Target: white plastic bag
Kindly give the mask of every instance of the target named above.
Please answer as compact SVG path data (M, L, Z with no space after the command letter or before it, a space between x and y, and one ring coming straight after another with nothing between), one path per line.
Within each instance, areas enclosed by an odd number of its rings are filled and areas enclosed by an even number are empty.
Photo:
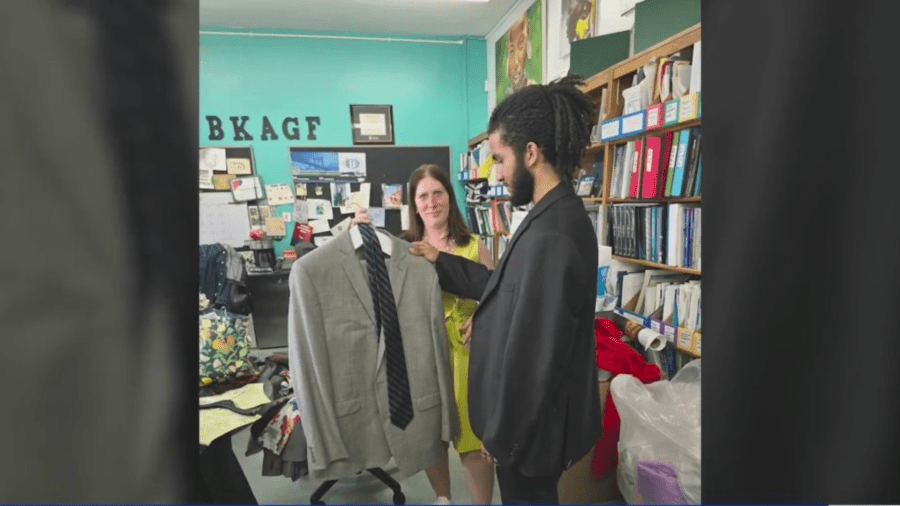
M690 362L669 381L664 380L645 385L631 375L620 375L612 380L610 388L621 422L621 428L618 446L619 453L618 482L621 493L629 504L665 503L701 504L701 464L700 381L701 360L697 359ZM672 476L665 477L665 470L674 470L677 487Z

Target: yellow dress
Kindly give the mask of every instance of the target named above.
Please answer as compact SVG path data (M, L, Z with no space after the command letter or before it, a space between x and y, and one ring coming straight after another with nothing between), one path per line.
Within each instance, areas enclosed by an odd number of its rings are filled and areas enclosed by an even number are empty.
M454 441L454 447L460 454L481 449L482 443L473 433L469 422L467 404L467 384L469 360L469 349L463 346L460 328L474 312L477 307L477 301L461 298L445 292L442 295L444 308L445 322L449 343L449 353L454 389L460 424L460 434ZM478 262L478 240L473 235L468 244L454 249L453 254Z

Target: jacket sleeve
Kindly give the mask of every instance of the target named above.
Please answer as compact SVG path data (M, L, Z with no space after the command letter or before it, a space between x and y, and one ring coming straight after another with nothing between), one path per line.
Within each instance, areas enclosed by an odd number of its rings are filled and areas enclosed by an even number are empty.
M486 435L484 442L489 451L522 448L537 435L538 425L545 415L564 405L565 393L560 391L564 377L568 374L575 342L579 339L593 339L592 335L576 336L579 315L588 301L589 288L584 264L571 239L554 234L539 234L521 238L517 248L526 248L529 252L521 266L522 274L515 286L500 284L507 297L514 297L505 355L502 362L490 366L502 368L501 374L507 391L501 394L496 413L496 430ZM557 416L566 416L561 411Z
M438 274L441 289L455 295L474 300L480 300L482 295L486 288L493 271L488 269L482 264L456 255L440 252L435 263L435 268Z
M324 470L330 463L348 457L338 426L333 401L334 397L331 379L331 371L321 304L315 287L301 264L295 262L290 275L290 297L288 319L288 350L292 384L301 414L301 422L307 441L308 466L311 470Z
M440 285L436 276L431 291L431 306L430 317L435 355L435 361L437 369L438 387L441 397L441 407L442 411L441 424L441 440L450 442L459 434L459 426L458 411L454 393L450 365L448 342L443 304Z

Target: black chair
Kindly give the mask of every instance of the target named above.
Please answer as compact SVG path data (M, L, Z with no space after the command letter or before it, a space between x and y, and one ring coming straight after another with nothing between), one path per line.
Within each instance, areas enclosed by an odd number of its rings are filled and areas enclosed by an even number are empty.
M374 468L366 470L379 479L394 492L393 503L399 505L405 504L405 496L402 492L400 484L381 468ZM321 500L327 491L339 480L329 480L321 484L310 498L310 505L322 505L326 504Z

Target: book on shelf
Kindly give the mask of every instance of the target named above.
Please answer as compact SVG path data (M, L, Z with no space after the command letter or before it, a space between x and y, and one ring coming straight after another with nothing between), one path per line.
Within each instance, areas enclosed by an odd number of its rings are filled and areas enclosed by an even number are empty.
M693 188L696 175L697 162L699 158L701 142L701 129L697 127L692 129L690 147L687 158L685 162L685 168L684 181L681 191L681 196L689 196Z
M672 266L695 268L699 263L699 256L693 256L699 253L699 248L695 254L693 249L688 249L697 230L701 226L700 213L694 212L700 205L691 203L668 203L667 248L668 252L665 263Z
M700 127L696 128L691 140L691 149L688 156L684 187L681 193L682 196L694 196L694 189L699 162L701 147L701 132Z

